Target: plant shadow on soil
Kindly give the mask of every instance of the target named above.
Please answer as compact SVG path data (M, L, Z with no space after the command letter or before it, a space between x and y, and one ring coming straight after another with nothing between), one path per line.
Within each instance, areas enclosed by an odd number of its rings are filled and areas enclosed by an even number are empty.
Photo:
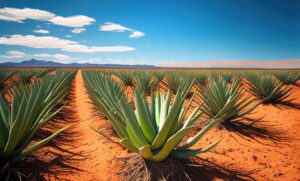
M242 122L238 121L238 122L222 124L222 127L240 137L244 139L250 138L250 139L258 142L262 144L266 144L267 143L263 143L258 139L261 139L271 141L276 144L278 143L282 144L284 143L288 143L290 140L290 138L286 136L285 132L277 129L276 126L266 125L263 122L263 120L260 121L254 124L249 124Z
M261 119L253 124L246 123L245 121L227 122L226 124L222 124L221 128L225 129L229 131L243 139L245 139L249 141L253 140L261 144L275 147L279 144L284 144L288 145L290 142L292 138L288 137L285 131L278 129L278 126L274 125L266 124L263 119L262 117ZM287 109L299 109L300 107L298 104L293 103L289 102L289 104L271 104L275 107L281 110L284 108ZM244 118L244 120L249 121L257 121L249 118ZM268 141L270 141L274 144L269 144L264 141L260 141L260 139ZM232 136L233 135L230 136L234 138L235 139L237 139Z
M226 168L223 166L208 160L203 159L199 157L193 157L189 159L178 159L170 157L165 160L161 162L153 162L147 161L137 154L133 154L135 155L124 158L116 158L124 162L119 173L123 180L132 180L141 181L160 180L177 181L194 180L211 181L217 178L221 178L225 180L235 180L244 181L255 180L250 175L258 171L258 170L243 171L243 170L236 168Z

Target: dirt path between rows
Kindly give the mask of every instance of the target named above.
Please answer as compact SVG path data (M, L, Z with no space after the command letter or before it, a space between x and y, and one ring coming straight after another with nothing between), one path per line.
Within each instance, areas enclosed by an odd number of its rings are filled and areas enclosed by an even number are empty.
M64 118L61 120L55 120L51 127L53 128L53 124L58 124L63 127L71 126L62 136L56 139L52 145L43 149L47 153L44 155L38 155L49 163L54 163L47 168L50 171L46 171L43 176L45 180L82 180L87 181L91 180L95 181L100 180L119 180L117 174L117 168L114 163L114 159L118 156L119 157L128 152L117 145L106 140L98 133L91 129L91 126L98 129L107 125L107 120L98 115L95 115L95 108L91 102L83 81L81 70L78 70L77 74L73 83L70 98L70 102L62 113Z

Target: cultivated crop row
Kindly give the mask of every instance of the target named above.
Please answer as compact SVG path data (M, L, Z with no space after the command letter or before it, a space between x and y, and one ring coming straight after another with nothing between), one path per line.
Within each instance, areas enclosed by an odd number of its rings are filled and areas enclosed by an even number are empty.
M73 79L76 72L74 71L62 71L58 70L53 74L46 74L50 71L43 71L39 72L26 70L27 71L19 71L16 73L20 76L14 78L19 82L12 85L9 91L12 96L12 99L5 94L0 96L0 148L1 168L3 168L0 173L11 173L10 167L17 162L29 154L45 145L65 129L64 128L57 131L51 135L41 140L33 142L33 139L37 132L63 108L62 99L65 98L69 91L72 79ZM3 80L7 80L15 74L10 71L2 72L4 78L1 77L3 84ZM10 179L14 179L13 175ZM34 75L36 78L32 79Z

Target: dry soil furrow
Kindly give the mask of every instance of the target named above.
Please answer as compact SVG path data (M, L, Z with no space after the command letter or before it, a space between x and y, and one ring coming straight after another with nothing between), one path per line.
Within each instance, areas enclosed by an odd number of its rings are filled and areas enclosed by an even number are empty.
M60 156L65 158L65 164L69 167L69 172L64 172L55 175L56 178L66 180L85 180L83 181L92 180L118 180L116 173L117 168L112 160L116 159L116 156L120 156L126 153L121 147L104 139L100 134L91 129L91 126L97 128L103 127L107 124L106 120L94 114L95 109L84 86L81 70L79 70L75 78L74 87L74 94L72 102L69 106L74 110L73 114L70 119L74 119L65 126L71 126L68 131L74 133L74 138L71 133L67 139L71 141L62 146L64 150L70 150L72 154L61 151ZM50 180L54 179L50 175Z

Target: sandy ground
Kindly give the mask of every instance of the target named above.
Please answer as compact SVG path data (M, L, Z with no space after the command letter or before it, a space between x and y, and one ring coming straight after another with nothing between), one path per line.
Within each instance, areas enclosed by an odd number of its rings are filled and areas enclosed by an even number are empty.
M246 125L233 126L231 131L224 129L214 129L209 132L202 141L198 143L197 147L202 147L223 137L222 141L212 152L198 155L206 161L201 164L207 164L211 176L206 178L199 178L199 180L241 180L245 179L252 180L300 180L300 110L292 108L280 107L275 107L272 105L260 105L251 116L253 118L264 117L262 121L256 123L250 128ZM114 159L128 155L128 151L117 145L106 140L89 127L91 126L101 129L107 126L107 120L99 115L95 115L95 107L93 106L84 86L80 70L79 70L74 81L72 89L69 98L69 102L60 115L47 126L46 130L52 130L56 127L62 127L71 126L64 134L59 137L51 144L35 153L34 155L43 161L36 163L35 161L33 167L37 167L41 174L34 179L38 180L121 180L117 174L121 162ZM300 88L295 86L293 95L298 97L295 103L300 103Z

